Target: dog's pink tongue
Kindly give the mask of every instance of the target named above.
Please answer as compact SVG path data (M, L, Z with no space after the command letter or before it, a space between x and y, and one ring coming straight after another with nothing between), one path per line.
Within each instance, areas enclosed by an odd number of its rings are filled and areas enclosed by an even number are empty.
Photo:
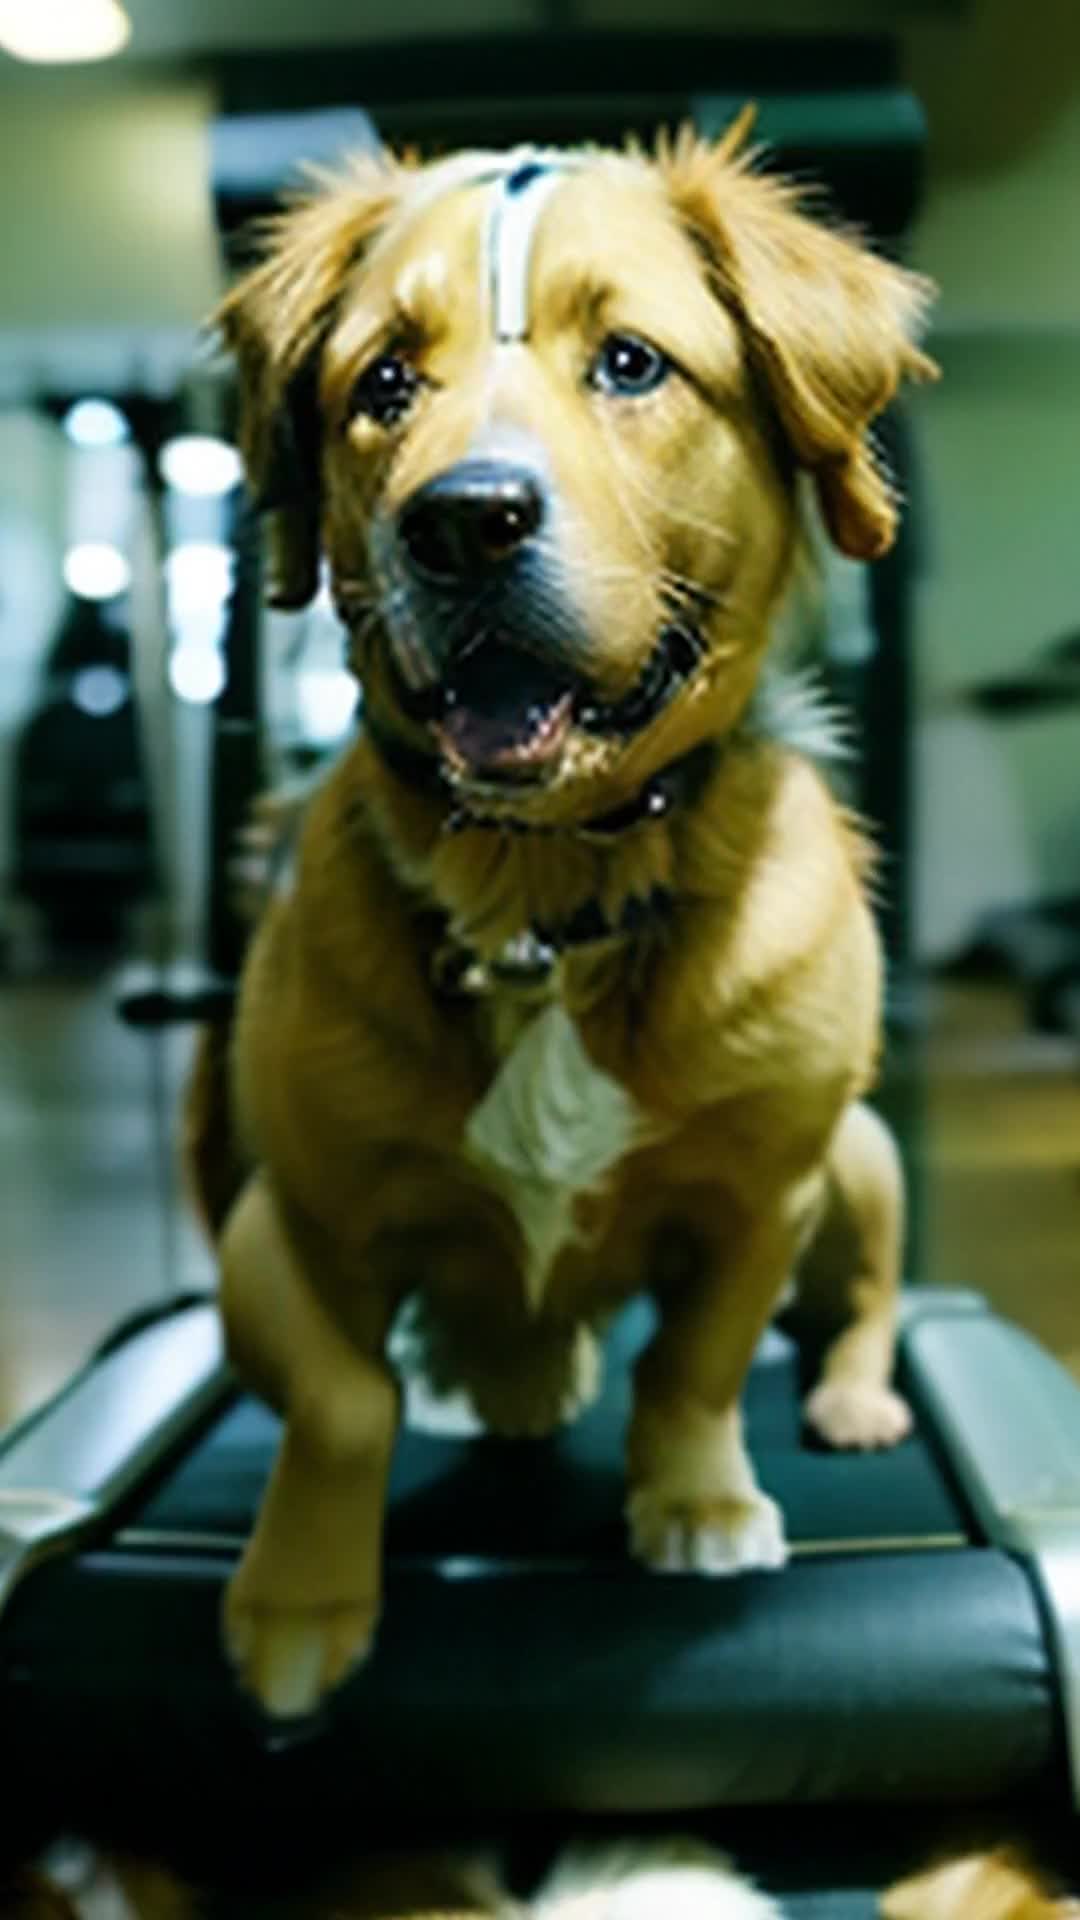
M570 719L570 698L568 694L556 707L542 715L532 717L519 728L461 707L450 710L436 729L447 756L474 769L540 766L551 759L561 745Z
M530 770L544 765L558 752L570 722L572 695L553 671L529 655L493 641L473 650L460 664L446 688L446 707L436 730L441 747L451 761L470 770Z

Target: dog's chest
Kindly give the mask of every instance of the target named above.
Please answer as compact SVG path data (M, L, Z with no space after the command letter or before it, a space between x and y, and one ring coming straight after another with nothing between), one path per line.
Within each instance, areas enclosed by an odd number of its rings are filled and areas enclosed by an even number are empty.
M597 1187L642 1137L641 1116L628 1092L589 1058L575 1021L557 998L529 1011L506 1000L489 1010L490 1031L500 1062L492 1083L469 1117L465 1133L466 1156L483 1172L516 1215L527 1248L526 1288L531 1304L539 1305L555 1257L574 1236L576 1197Z

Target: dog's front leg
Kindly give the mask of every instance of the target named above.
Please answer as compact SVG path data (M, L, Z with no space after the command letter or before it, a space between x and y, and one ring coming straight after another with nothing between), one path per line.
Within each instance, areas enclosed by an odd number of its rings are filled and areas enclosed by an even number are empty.
M245 1378L284 1415L284 1434L250 1542L226 1592L225 1642L242 1679L268 1713L284 1719L308 1715L366 1652L378 1618L381 1586L381 1539L386 1481L398 1416L398 1385L381 1355L395 1302L383 1289L350 1275L347 1314L329 1311L326 1275L309 1272L302 1241L288 1229L278 1202L264 1176L253 1178L227 1224L221 1247L222 1302L232 1354Z
M779 1189L752 1212L741 1207L724 1209L723 1231L709 1237L702 1272L663 1292L660 1328L639 1363L630 1433L628 1519L634 1553L655 1570L724 1574L783 1565L787 1553L781 1510L759 1487L743 1439L739 1400L754 1349L770 1317L820 1199L822 1175L817 1173Z
M903 1175L898 1150L882 1119L863 1103L854 1103L841 1119L829 1148L825 1216L801 1266L799 1288L812 1316L815 1309L842 1324L825 1351L820 1379L806 1402L807 1423L829 1446L865 1450L895 1445L911 1430L912 1413L892 1386L904 1221Z

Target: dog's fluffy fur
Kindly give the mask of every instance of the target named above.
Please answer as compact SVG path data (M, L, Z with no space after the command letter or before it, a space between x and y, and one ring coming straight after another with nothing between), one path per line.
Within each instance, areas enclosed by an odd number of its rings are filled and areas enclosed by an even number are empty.
M492 190L475 155L429 166L370 160L282 215L221 316L240 365L245 460L273 524L278 599L297 606L315 590L323 555L365 692L366 726L307 806L293 876L262 920L246 970L232 1049L207 1041L188 1114L188 1163L221 1250L224 1314L240 1372L285 1415L284 1445L227 1604L228 1645L245 1680L272 1713L304 1713L363 1655L379 1612L381 1506L400 1400L385 1341L403 1298L419 1290L432 1372L500 1432L539 1432L576 1412L599 1378L594 1330L633 1292L654 1291L661 1327L639 1367L628 1449L632 1546L650 1566L720 1573L783 1562L782 1516L757 1483L740 1435L738 1396L755 1343L800 1256L808 1286L839 1276L844 1317L807 1413L833 1445L888 1446L906 1432L908 1413L889 1385L902 1206L895 1149L860 1097L874 1078L881 978L864 839L808 761L754 722L752 701L799 542L798 487L811 485L830 536L848 554L872 560L891 544L897 508L871 442L871 424L904 379L934 372L910 339L928 292L923 282L800 212L794 192L740 154L744 123L716 147L682 136L655 153L583 153L547 201L529 253L527 338L493 341L482 260ZM414 517L463 466L495 484L483 568L457 566L441 523ZM543 979L506 978L505 961L541 932L562 951ZM632 724L614 721L663 659L666 694ZM649 782L676 768L669 811L648 811ZM499 503L518 485L539 526ZM584 916L598 935L585 945L561 937Z
M1025 1862L1006 1851L966 1855L937 1865L897 1884L883 1896L880 1906L881 1920L1075 1920L1080 1914L1080 1902L1054 1895L1049 1887Z
M572 1847L560 1856L533 1897L522 1903L505 1890L496 1868L485 1861L439 1857L378 1861L317 1891L253 1899L250 1892L207 1894L149 1866L88 1858L80 1874L28 1873L0 1888L0 1920L196 1920L212 1911L216 1920L245 1920L255 1909L272 1920L782 1920L782 1908L738 1874L724 1856L698 1841L677 1839ZM962 1856L898 1883L880 1898L880 1920L1077 1920L1080 1903L1058 1896L1026 1865L1005 1852Z

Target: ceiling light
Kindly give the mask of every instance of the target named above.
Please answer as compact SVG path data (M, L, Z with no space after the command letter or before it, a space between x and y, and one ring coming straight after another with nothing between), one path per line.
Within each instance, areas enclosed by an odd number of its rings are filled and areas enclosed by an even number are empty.
M238 451L224 440L209 435L189 434L175 437L163 446L159 459L160 472L167 485L176 491L190 495L208 497L226 495L238 486L242 477L242 465Z
M194 541L181 543L165 557L164 567L170 616L174 622L199 613L220 614L232 592L235 570L235 559L232 551L221 543Z
M170 655L168 666L168 678L174 694L185 703L196 705L208 705L218 698L226 683L226 667L221 652L215 647L198 644L180 644Z
M63 576L69 590L79 598L97 601L111 599L126 591L131 582L131 570L128 560L118 547L102 542L83 542L69 548L63 561Z
M81 449L95 449L122 445L129 437L129 426L125 415L112 403L103 399L89 398L75 402L63 417L63 429L70 442Z
M306 741L313 745L325 746L334 744L343 737L352 720L358 701L358 684L344 668L308 668L298 674L297 695L301 729Z
M119 0L0 0L0 46L13 56L30 62L51 63L90 61L115 55L125 46L131 34L131 23Z
M97 718L109 717L120 710L127 702L130 684L127 676L107 662L82 668L74 675L70 688L70 697L74 705L86 715Z

